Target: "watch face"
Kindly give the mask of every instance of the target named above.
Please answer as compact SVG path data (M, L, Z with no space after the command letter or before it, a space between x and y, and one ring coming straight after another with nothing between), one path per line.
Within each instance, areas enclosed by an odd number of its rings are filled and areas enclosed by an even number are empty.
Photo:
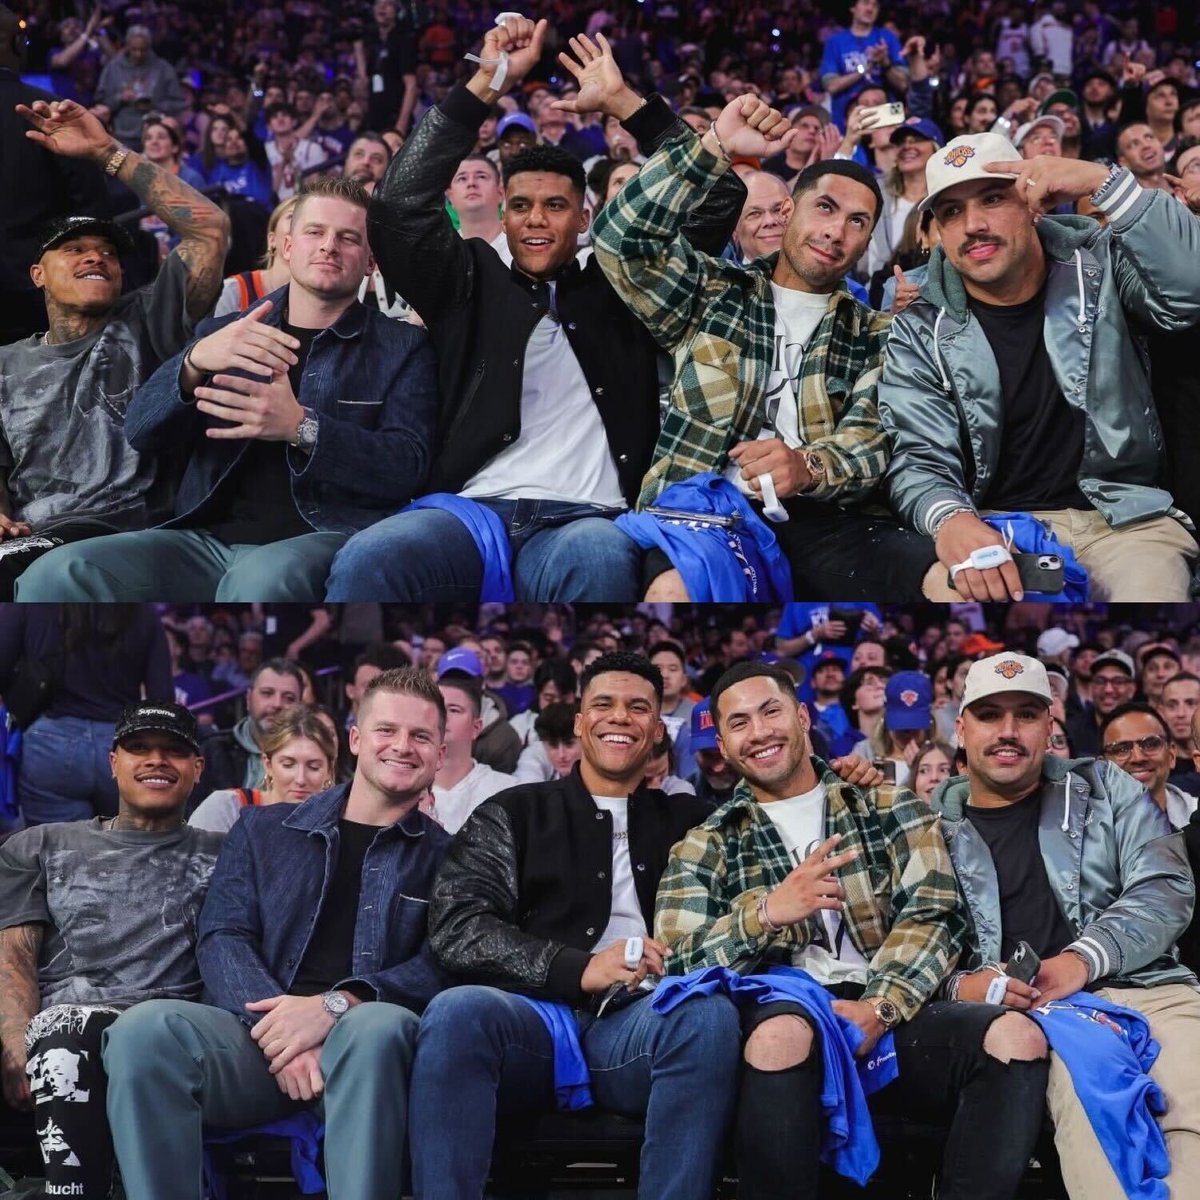
M348 999L339 992L332 992L325 995L323 1002L326 1009L333 1015L341 1015L348 1010L349 1004Z
M889 1028L898 1023L900 1016L899 1010L895 1004L888 1000L881 1000L877 1005L876 1009L879 1019L885 1026Z

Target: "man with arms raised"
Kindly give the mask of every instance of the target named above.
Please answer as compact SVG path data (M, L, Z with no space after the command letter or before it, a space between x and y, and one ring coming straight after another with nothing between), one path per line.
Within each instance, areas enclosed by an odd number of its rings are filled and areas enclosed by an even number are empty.
M133 1010L106 1032L103 1055L110 1082L107 1105L128 1200L201 1200L203 1189L201 1124L250 1127L323 1103L326 1181L330 1200L395 1200L403 1175L409 1073L420 1012L444 983L426 943L427 898L450 836L417 809L444 757L445 710L440 693L422 670L407 668L381 674L368 685L349 744L358 761L353 781L317 794L301 804L246 808L226 838L200 922L199 961L207 1004L159 1001Z
M198 999L202 983L195 959L197 922L221 844L221 835L184 825L185 807L203 768L194 716L177 705L145 701L126 708L117 724L110 759L121 802L116 818L41 825L13 836L0 849L0 1069L5 1099L13 1108L34 1108L46 1169L46 1195L109 1200L113 1171L113 1149L105 1108L106 1079L100 1061L101 1035L130 1006L151 998Z
M334 563L327 597L332 600L473 601L495 586L499 568L508 565L518 599L636 599L638 548L611 523L635 498L652 449L658 421L658 346L613 292L595 261L575 262L579 236L589 227L582 163L559 147L533 146L505 162L505 228L513 260L511 268L481 239L458 237L445 210L445 194L497 98L519 84L540 58L547 24L509 15L485 36L479 70L422 121L373 195L370 238L386 279L415 307L439 352L442 405L427 506L389 518L345 547ZM642 103L618 76L621 118L647 147L685 131L658 96ZM693 233L721 252L740 209L745 189L735 180L694 218ZM583 91L575 102L575 107L591 101Z
M1164 469L1163 442L1144 361L1132 329L1183 330L1200 317L1200 224L1168 194L1141 188L1125 168L1045 155L1026 160L998 133L959 136L928 159L926 209L931 207L942 235L919 298L894 320L879 394L879 410L893 448L887 478L891 504L909 526L932 540L942 567L956 582L937 598L1022 599L1023 587L1003 534L982 519L989 512L1027 512L1042 521L1088 572L1092 600L1184 601L1188 595L1197 542L1175 515L1171 496L1157 484ZM1086 196L1108 220L1103 228L1090 218L1047 216L1057 205Z
M1200 1078L1193 1067L1200 1029L1200 986L1192 972L1178 963L1175 944L1191 918L1195 890L1181 835L1173 833L1166 813L1147 799L1145 785L1109 762L1086 759L1065 760L1047 754L1052 695L1044 665L1020 654L1003 653L975 662L968 673L956 731L967 760L967 776L948 779L933 796L970 912L963 972L951 979L950 990L960 1001L981 1001L1020 942L1025 941L1042 960L1032 987L1009 978L1002 1002L1012 1008L1042 1007L1084 990L1144 1015L1161 1050L1149 1075L1163 1090L1167 1111L1160 1118L1171 1162L1167 1185L1172 1197L1192 1196L1200 1187ZM1056 1053L1052 1060L1047 1098L1067 1192L1077 1200L1118 1200L1125 1195L1076 1095L1069 1074Z
M131 403L125 429L131 445L146 453L171 450L187 454L172 519L153 531L93 539L46 556L23 582L21 600L321 601L331 558L349 535L394 511L420 490L429 465L436 407L435 360L425 332L366 308L356 297L373 260L366 238L367 195L358 181L338 177L318 179L298 198L280 253L289 266L290 282L246 313L207 321L186 351L162 366Z
M796 700L791 676L777 667L745 662L729 669L710 697L722 752L742 778L732 798L675 847L658 893L654 933L672 952L667 964L672 976L719 965L749 975L780 966L801 968L836 997L832 1008L863 1030L860 1058L889 1030L894 1031L900 1078L876 1094L872 1104L949 1124L940 1195L955 1200L1012 1200L1041 1126L1047 1067L1045 1042L1031 1021L994 1006L969 1009L929 1000L957 958L965 923L950 862L933 814L908 791L888 784L863 789L844 783L811 752L808 710ZM795 1002L781 1001L743 1009L744 1057L736 1136L740 1198L817 1197L817 1160L823 1141L821 1099L825 1086L813 1019Z
M122 432L128 407L144 382L185 344L196 322L210 310L220 290L230 222L220 209L176 176L117 143L92 114L74 101L41 102L17 109L30 124L29 139L53 154L93 164L129 187L180 239L151 286L122 296L121 254L133 249L128 233L112 222L88 217L59 217L44 227L29 277L45 294L49 323L47 332L0 349L0 538L47 534L66 542L107 530L142 529L169 515L174 486L169 470L131 448ZM0 598L11 598L12 583L26 566L55 543L41 540L0 565ZM15 175L7 186L21 186Z
M767 516L790 567L797 594L826 599L918 598L934 558L928 545L894 522L860 511L883 476L888 450L874 402L889 318L860 305L844 287L844 277L865 251L883 203L872 173L854 162L824 161L803 170L790 197L776 193L769 203L783 227L778 251L743 267L704 253L680 235L690 210L730 175L734 158L769 154L796 136L781 115L749 94L730 102L703 137L677 138L653 156L596 217L595 256L624 300L675 359L675 378L652 466L642 483L639 506L653 505L665 488L703 473L720 473L749 500L756 516ZM648 599L686 600L686 586L664 554L652 550L645 575L654 577ZM610 55L578 40L584 89L595 75L598 89L610 74ZM673 495L661 503L676 508Z
M638 1193L645 1200L711 1200L734 1094L737 1065L737 1019L728 1001L713 997L659 1018L638 989L646 975L662 975L664 947L649 936L655 890L672 845L706 811L694 798L644 789L642 782L655 742L661 738L661 676L643 657L615 652L597 659L581 676L581 707L575 726L584 758L566 779L518 786L480 805L456 837L435 886L430 915L430 940L441 963L469 986L452 988L434 1001L423 1020L412 1084L414 1191L424 1200L480 1200L487 1177L499 1111L552 1108L556 1079L554 1043L544 1021L524 997L556 1002L579 1039L596 1104L647 1119Z

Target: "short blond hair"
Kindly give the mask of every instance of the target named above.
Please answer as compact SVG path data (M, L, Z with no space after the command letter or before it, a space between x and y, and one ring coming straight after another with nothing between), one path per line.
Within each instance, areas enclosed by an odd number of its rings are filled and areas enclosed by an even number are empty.
M369 209L370 195L358 180L342 176L322 176L308 181L298 195L293 212L293 224L297 220L300 209L307 199L316 197L339 199L360 207L365 211Z

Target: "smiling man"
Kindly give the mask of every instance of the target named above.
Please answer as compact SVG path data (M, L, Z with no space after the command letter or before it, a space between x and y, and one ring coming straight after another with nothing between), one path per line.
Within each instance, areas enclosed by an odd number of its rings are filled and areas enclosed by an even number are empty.
M1020 600L1024 590L1004 536L982 518L990 513L1027 512L1042 522L1087 571L1093 600L1186 601L1197 541L1173 515L1173 497L1159 485L1167 464L1148 374L1131 328L1183 331L1200 317L1200 223L1168 194L1139 186L1131 170L1043 154L1027 160L999 133L957 137L928 160L926 210L931 209L941 235L919 297L893 322L879 394L879 410L893 450L885 484L893 507L910 527L931 539L941 565L941 599ZM1103 228L1091 218L1049 215L1057 206L1086 196L1106 218Z
M1176 765L1177 754L1167 717L1148 704L1134 702L1117 708L1100 726L1101 756L1124 770L1140 783L1154 801L1167 815L1174 829L1184 829L1197 809L1197 798L1169 782ZM1190 730L1190 712L1186 724Z
M423 1018L412 1085L414 1192L424 1200L477 1200L484 1195L498 1113L553 1107L561 1042L526 997L555 1003L560 1022L572 1028L590 1072L593 1099L606 1109L647 1117L638 1194L643 1200L711 1200L716 1182L737 1072L737 1018L728 1002L715 996L662 1017L653 1013L638 985L649 975L662 976L664 947L649 936L656 887L672 846L706 811L693 797L646 789L641 783L655 744L663 736L661 674L642 657L617 652L599 657L581 675L581 708L574 723L584 758L567 778L516 787L480 805L459 832L438 878L431 906L430 940L441 963L468 984L438 996Z
M638 503L652 506L666 488L711 472L724 475L759 516L766 515L789 563L795 592L816 599L920 598L933 555L927 543L885 518L865 515L859 507L881 480L889 452L874 402L889 318L855 301L844 286L845 275L864 254L884 204L872 172L852 162L823 161L802 170L790 195L774 180L752 179L751 213L764 213L755 236L767 229L772 242L751 247L769 253L743 267L701 252L682 233L689 212L728 176L734 159L769 155L797 138L782 116L753 95L732 100L703 137L677 138L653 156L596 217L595 255L616 289L676 362L669 406ZM687 600L687 585L666 553L653 549L647 561L648 599ZM662 503L669 508L688 507L686 490L677 487ZM695 534L681 556L703 551L704 535ZM607 50L588 63L588 70L602 70ZM711 595L711 600L741 600L741 595Z
M126 442L123 428L130 401L158 366L185 345L196 322L210 310L221 286L222 266L229 243L230 221L220 209L177 176L115 142L95 116L75 102L40 102L17 110L29 124L29 141L102 177L101 170L127 186L180 240L150 285L124 294L122 258L134 249L127 229L108 220L79 216L57 218L41 229L29 273L33 284L44 292L49 320L47 332L0 349L0 539L36 535L5 556L0 567L0 599L11 599L13 583L25 567L57 542L95 536L100 531L142 529L169 514L175 481L154 457L139 453Z
M660 888L655 917L655 934L672 950L667 969L674 975L720 966L756 976L775 968L798 968L827 990L836 1012L862 1030L859 1057L869 1054L884 1033L894 1030L900 1077L875 1096L871 1108L918 1115L950 1126L939 1193L950 1200L1003 1200L1014 1196L1039 1131L1047 1070L1044 1039L1029 1021L995 1006L968 1007L930 1000L955 961L964 935L964 915L936 818L910 791L887 784L865 789L849 785L811 752L809 713L796 699L791 676L777 667L745 662L732 667L713 689L712 702L721 751L742 778L733 797L675 847ZM785 1196L801 1200L817 1196L825 1081L816 1022L801 1003L779 1000L743 1008L744 1058L736 1133L739 1196L754 1200Z
M183 461L173 517L155 530L88 540L47 555L22 579L22 600L321 601L331 559L349 535L393 512L420 491L431 460L437 401L433 352L425 332L365 307L358 299L361 282L374 267L366 229L368 198L360 182L340 177L315 180L299 197L280 251L292 278L248 312L205 321L186 350L163 364L130 405L124 431L134 449Z
M358 762L353 780L312 796L302 804L247 808L227 836L199 922L198 958L207 1003L161 1002L139 1006L106 1031L103 1060L110 1079L108 1105L124 1187L130 1200L200 1200L204 1192L201 1123L232 1127L260 1124L323 1104L326 1182L330 1200L394 1200L403 1174L409 1073L420 1012L444 983L426 943L427 899L450 836L417 808L444 760L445 710L442 694L423 670L408 668L383 672L367 685L349 741Z
M522 115L512 114L500 124L505 197L503 224L512 260L511 267L485 240L457 236L444 201L495 102L519 84L541 59L547 24L510 15L486 34L477 72L423 119L372 196L370 241L386 280L415 308L439 352L442 404L439 445L422 509L400 513L350 542L334 561L328 600L477 601L507 565L518 600L635 600L639 550L612 522L636 497L658 427L658 347L639 321L625 308L593 259L580 265L575 256L589 223L582 161L559 147L533 144L508 158L503 152L505 133ZM659 97L643 101L625 85L614 65L615 80L603 103L648 150L688 130ZM694 232L720 251L728 240L745 192L736 179L695 215ZM575 112L593 111L594 87L569 103Z
M106 1079L100 1063L101 1034L129 1007L150 998L199 999L201 982L195 956L198 919L221 844L221 835L184 825L184 808L202 770L195 718L174 704L144 702L126 708L117 724L110 761L121 801L116 818L43 825L14 835L0 849L0 1062L5 1100L15 1108L35 1108L46 1168L46 1195L108 1200L112 1183L113 1151L105 1109Z
M1086 759L1065 760L1047 755L1052 695L1044 664L1020 654L1004 653L975 662L968 673L956 730L967 759L967 775L944 782L933 797L971 916L964 955L950 988L959 1001L981 1002L1019 942L1025 941L1042 960L1032 988L1010 978L1002 1002L1015 1010L1045 1005L1085 990L1144 1015L1162 1050L1149 1074L1163 1090L1167 1114L1160 1117L1170 1157L1169 1193L1186 1197L1200 1188L1200 1079L1193 1066L1200 1021L1200 985L1191 971L1177 963L1175 944L1191 918L1195 891L1182 836L1173 832L1166 813L1146 798L1146 786L1109 761ZM1070 1196L1116 1200L1129 1194L1118 1182L1058 1055L1052 1058L1047 1098L1066 1187Z

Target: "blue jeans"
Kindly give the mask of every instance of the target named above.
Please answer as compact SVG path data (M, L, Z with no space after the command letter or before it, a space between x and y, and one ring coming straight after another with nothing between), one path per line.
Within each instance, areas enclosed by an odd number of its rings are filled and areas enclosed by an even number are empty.
M599 1019L577 1011L580 1039L590 1070L593 1097L600 1108L646 1118L638 1195L643 1200L712 1200L736 1097L740 1055L740 1029L737 1011L725 997L698 998L660 1017L644 999ZM493 1149L497 1114L554 1107L553 1047L544 1022L522 998L490 987L467 986L450 989L434 998L421 1021L410 1092L410 1130L416 1200L478 1200L482 1197Z
M107 1110L127 1200L200 1200L204 1194L202 1124L233 1128L251 1127L310 1107L282 1093L248 1027L230 1013L210 1005L153 999L132 1007L103 1033L103 1062L108 1079ZM405 1166L408 1078L419 1019L407 1008L384 1002L369 1002L351 1008L333 1027L318 1051L325 1090L318 1104L326 1125L324 1162L329 1200L392 1200L401 1195Z
M58 547L33 563L18 579L17 596L20 601L121 601L320 602L330 561L346 539L346 534L314 532L263 545L228 545L206 531L157 529L109 535Z
M42 716L23 735L21 764L18 775L18 799L27 826L116 815L118 808L118 793L109 762L114 730L114 723L84 720L80 718Z
M506 525L512 552L512 577L518 601L636 601L639 597L640 548L611 523L618 511L594 506L539 500L482 500ZM353 536L335 557L325 596L328 601L467 602L493 599L480 595L484 566L474 540L464 524L450 513L430 508L392 516Z

